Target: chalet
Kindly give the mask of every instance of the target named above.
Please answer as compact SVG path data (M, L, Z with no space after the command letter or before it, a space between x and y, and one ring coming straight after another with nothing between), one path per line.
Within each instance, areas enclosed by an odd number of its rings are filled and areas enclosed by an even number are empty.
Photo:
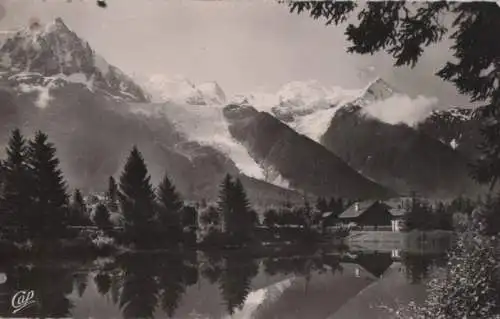
M343 224L348 224L353 223L362 228L372 228L376 230L390 229L395 232L401 231L401 221L405 211L403 207L401 199L394 199L386 201L372 200L357 202L351 205L338 217Z

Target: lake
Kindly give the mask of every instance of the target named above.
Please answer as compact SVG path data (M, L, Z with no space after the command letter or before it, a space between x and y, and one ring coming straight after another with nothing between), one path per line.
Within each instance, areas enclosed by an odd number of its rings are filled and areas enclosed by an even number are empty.
M444 259L441 253L412 253L401 251L339 251L324 249L290 256L258 257L244 251L225 252L155 253L139 253L79 260L41 260L31 259L0 262L0 317L15 317L134 318L304 318L365 319L390 318L390 313L384 308L394 308L399 303L406 303L410 300L421 301L425 296L424 283L434 268L442 265ZM35 302L13 314L12 297L20 290L33 290Z

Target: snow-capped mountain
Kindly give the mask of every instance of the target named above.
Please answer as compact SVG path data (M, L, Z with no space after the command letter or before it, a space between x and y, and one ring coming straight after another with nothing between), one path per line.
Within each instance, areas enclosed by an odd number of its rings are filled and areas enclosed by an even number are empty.
M268 113L260 111L249 105L233 105L225 106L223 113L229 124L229 130L232 136L247 148L251 157L264 167L266 176L272 176L278 174L288 181L293 189L300 189L312 194L323 196L340 196L344 198L386 198L396 195L394 191L367 179L350 167L344 161L321 145L309 138L300 134L284 123Z
M29 138L37 129L46 132L57 148L63 171L69 186L79 188L85 191L102 191L109 176L119 173L130 149L135 145L140 149L147 163L154 184L158 183L162 175L167 172L183 196L188 199L216 199L219 183L227 173L238 176L248 191L249 198L257 205L281 202L287 199L293 202L302 200L299 193L266 182L244 174L245 167L258 164L244 162L245 148L227 139L224 130L223 121L215 122L210 112L205 117L196 115L204 112L193 105L181 104L181 108L191 109L195 113L190 117L182 113L177 117L162 116L158 117L132 111L129 105L140 104L151 113L156 109L154 104L150 103L142 88L116 68L108 64L81 39L65 25L60 18L44 26L35 24L12 35L0 49L1 66L0 89L0 158L4 156L3 152L11 130L17 127ZM202 93L204 103L222 103L225 97L219 86L214 83L207 83L195 89ZM203 131L203 119L212 126L208 131ZM198 138L201 133L207 134L202 138Z
M217 82L208 82L196 85L186 78L180 77L170 77L161 74L157 74L145 79L140 80L142 85L148 93L150 100L157 103L166 102L172 102L193 105L223 105L226 101L226 97L224 92Z
M0 143L5 143L10 129L17 126L23 128L26 134L41 129L47 132L57 145L62 158L61 162L70 184L83 189L93 189L104 186L107 177L116 174L131 145L137 145L142 151L155 178L160 178L166 169L181 192L191 198L214 198L217 194L217 186L225 173L238 174L249 191L249 197L261 201L300 200L299 190L314 195L354 198L377 198L391 196L416 185L431 190L433 186L443 188L454 185L463 191L460 178L450 178L453 173L462 169L464 161L453 159L464 142L457 139L445 145L424 134L418 135L413 128L389 124L367 111L373 106L394 99L399 93L383 80L377 79L361 90L347 90L336 87L325 87L314 81L290 82L274 94L254 94L236 97L238 103L227 103L225 93L215 81L196 85L189 80L159 75L147 78L143 89L121 71L107 63L59 19L44 26L35 23L11 36L0 49ZM442 173L411 174L430 165ZM396 143L399 135L407 139L406 143ZM436 177L441 184L433 182Z
M481 142L480 131L480 119L479 115L481 108L471 109L473 108L467 108L453 107L446 110L437 110L433 112L423 121L418 125L418 129L438 140L444 144L448 145L464 154L466 156L472 159L478 157L477 146Z
M197 86L198 90L201 91L204 97L206 104L212 104L221 105L225 103L226 101L226 96L224 92L217 82L206 82Z
M264 93L255 93L235 96L231 99L231 103L242 105L246 104L251 105L260 111L268 112L298 132L318 142L327 130L331 120L337 111L342 108L348 108L352 105L364 106L387 99L398 92L380 77L361 89L345 89L337 86L327 87L316 81L296 81L285 84L274 94Z
M368 85L361 96L352 103L362 106L364 106L374 102L386 100L399 92L394 88L391 85L381 78L377 78Z
M40 105L44 107L49 100L50 93L54 88L63 86L68 83L76 83L85 85L89 90L99 90L118 100L143 102L147 100L143 90L126 75L117 68L107 63L105 59L93 51L89 44L80 38L66 26L60 17L45 25L35 22L28 27L15 32L12 36L8 37L0 49L0 68L3 72L3 78L8 80L13 86L17 84L24 92L37 92L40 96Z
M458 108L444 111L432 110L437 107L437 100L423 96L412 98L399 91L382 79L377 78L363 89L357 90L345 90L341 88L326 88L315 82L294 82L285 86L275 94L253 94L239 97L239 105L252 105L257 109L270 114L297 132L321 144L367 178L388 188L404 194L414 191L430 196L446 197L477 190L467 173L467 159L477 143L477 123L474 119L475 112ZM264 142L252 141L250 145L257 145Z
M249 152L246 147L233 138L229 132L228 123L224 117L223 109L219 104L201 105L189 105L171 102L161 103L135 104L131 105L131 113L140 114L153 118L164 118L169 120L173 124L177 131L184 135L188 140L197 142L201 144L210 146L220 151L231 159L242 173L248 176L274 184L285 188L289 186L287 181L278 174L271 176L265 173L264 167L250 156Z

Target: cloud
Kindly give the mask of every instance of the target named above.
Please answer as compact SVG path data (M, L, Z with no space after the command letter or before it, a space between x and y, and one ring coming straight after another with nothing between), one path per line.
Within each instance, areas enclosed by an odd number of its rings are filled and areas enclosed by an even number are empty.
M406 95L396 94L388 99L368 105L362 110L366 114L389 124L398 124L402 123L413 126L424 120L433 110L437 109L438 101L437 97L428 97L420 95L413 99Z

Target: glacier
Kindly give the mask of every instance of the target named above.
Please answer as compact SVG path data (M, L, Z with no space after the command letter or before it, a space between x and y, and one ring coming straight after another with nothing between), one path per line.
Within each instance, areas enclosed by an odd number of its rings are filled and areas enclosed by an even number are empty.
M308 137L318 142L328 127L332 118L339 109L339 106L343 105L357 98L363 94L364 90L350 89L344 89L337 86L327 87L314 80L306 81L295 81L285 84L275 93L262 93L258 92L246 94L237 94L230 100L234 103L239 104L248 104L254 106L257 110L269 113L276 117L299 133Z
M165 102L163 103L145 103L131 104L130 112L147 116L168 118L179 132L185 135L188 140L195 141L203 145L211 146L227 155L235 164L242 173L248 176L262 180L265 180L265 176L263 168L252 158L245 146L237 142L231 135L229 131L228 125L222 111L223 107L219 105L190 105L171 102ZM289 184L282 178L278 176L273 180L266 180L269 182L275 185L287 188Z

